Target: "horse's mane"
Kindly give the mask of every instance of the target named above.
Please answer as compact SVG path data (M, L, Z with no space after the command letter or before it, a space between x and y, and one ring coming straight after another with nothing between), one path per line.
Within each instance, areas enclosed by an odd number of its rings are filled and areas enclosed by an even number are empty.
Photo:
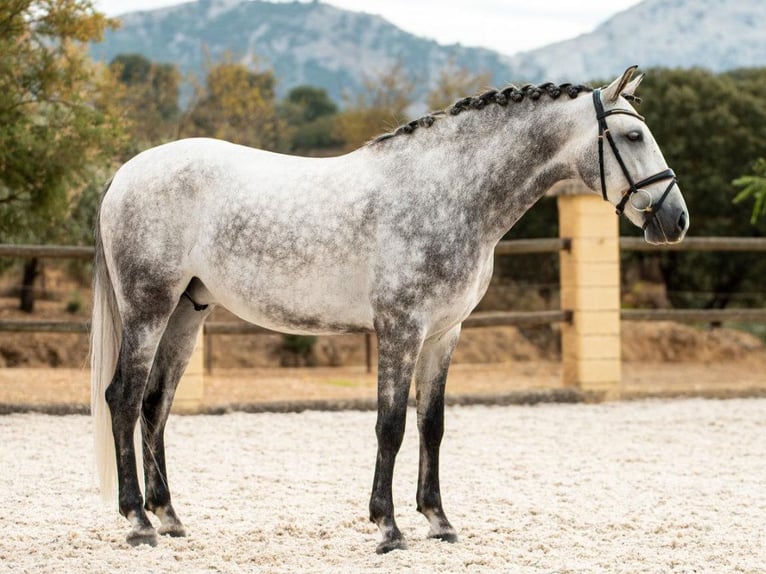
M551 82L538 85L528 84L520 88L510 85L500 90L491 89L477 96L471 96L460 99L451 106L443 110L429 113L422 117L400 126L391 132L383 134L371 140L370 145L376 144L402 134L410 134L419 128L427 128L431 126L438 120L447 116L454 116L469 110L480 110L491 104L503 106L522 101L527 98L537 102L544 94L556 101L563 93L573 99L583 92L592 92L594 88L584 85L578 85L567 83L557 85Z

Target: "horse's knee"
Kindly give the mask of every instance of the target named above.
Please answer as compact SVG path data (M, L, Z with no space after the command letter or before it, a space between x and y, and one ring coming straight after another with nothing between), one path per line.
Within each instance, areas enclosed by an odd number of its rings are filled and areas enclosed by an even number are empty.
M376 425L376 434L379 448L384 451L396 454L401 446L404 437L406 417L406 402L404 409L399 408L379 413Z

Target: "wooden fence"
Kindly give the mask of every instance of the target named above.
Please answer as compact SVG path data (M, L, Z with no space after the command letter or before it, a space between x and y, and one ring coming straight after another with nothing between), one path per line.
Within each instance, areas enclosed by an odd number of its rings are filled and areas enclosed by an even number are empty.
M577 193L566 187L561 193L554 193L558 198L560 238L501 241L494 252L498 256L528 254L559 253L561 264L561 310L522 312L476 312L463 323L464 328L479 328L492 326L562 324L563 383L601 394L606 398L618 396L620 376L620 320L657 320L719 322L766 322L766 309L620 309L619 250L650 251L766 251L766 238L716 237L690 237L678 244L667 246L651 246L639 237L618 237L617 222L610 206L591 194ZM93 247L74 246L0 245L0 257L37 258L93 259ZM0 331L25 332L60 332L87 333L90 325L83 321L22 321L0 320ZM270 333L267 329L243 322L207 322L203 332L209 343L214 335ZM201 399L203 354L201 345L194 361L199 361L199 383L197 393ZM371 367L371 344L368 336L368 367Z
M729 308L725 309L622 309L620 313L621 319L630 321L665 320L684 322L766 322L766 309L750 309ZM682 243L666 246L649 245L641 237L620 237L619 244L621 250L648 252L675 251L742 252L766 252L766 238L716 237L688 237ZM462 325L466 328L505 326L531 326L572 321L572 312L567 310L548 310L548 311L514 312L497 311L473 313ZM21 245L0 244L0 257L11 258L77 259L88 260L93 259L93 248L85 246ZM570 238L547 238L500 241L495 251L495 256L553 253L570 250ZM0 320L0 332L89 333L89 321ZM273 332L262 327L244 322L207 322L204 327L205 334L215 335L230 334L264 334Z

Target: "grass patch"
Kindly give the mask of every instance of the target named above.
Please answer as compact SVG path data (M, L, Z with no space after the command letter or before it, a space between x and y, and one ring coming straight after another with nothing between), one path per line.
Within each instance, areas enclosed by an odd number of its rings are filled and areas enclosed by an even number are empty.
M326 384L338 387L350 387L357 386L357 383L353 381L342 379L333 379L325 382Z
M744 331L749 333L757 337L766 345L766 323L728 323L727 326L731 328Z

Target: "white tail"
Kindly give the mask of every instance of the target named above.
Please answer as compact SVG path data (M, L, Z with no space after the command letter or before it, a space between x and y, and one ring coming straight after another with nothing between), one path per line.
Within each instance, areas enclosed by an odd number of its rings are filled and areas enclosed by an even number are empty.
M93 274L93 304L91 328L91 413L93 421L95 450L95 459L101 495L104 501L111 503L117 500L117 471L115 451L110 412L105 397L105 392L111 381L116 369L121 341L122 325L113 287L105 261L100 230L100 223L97 219L95 238L95 256Z

